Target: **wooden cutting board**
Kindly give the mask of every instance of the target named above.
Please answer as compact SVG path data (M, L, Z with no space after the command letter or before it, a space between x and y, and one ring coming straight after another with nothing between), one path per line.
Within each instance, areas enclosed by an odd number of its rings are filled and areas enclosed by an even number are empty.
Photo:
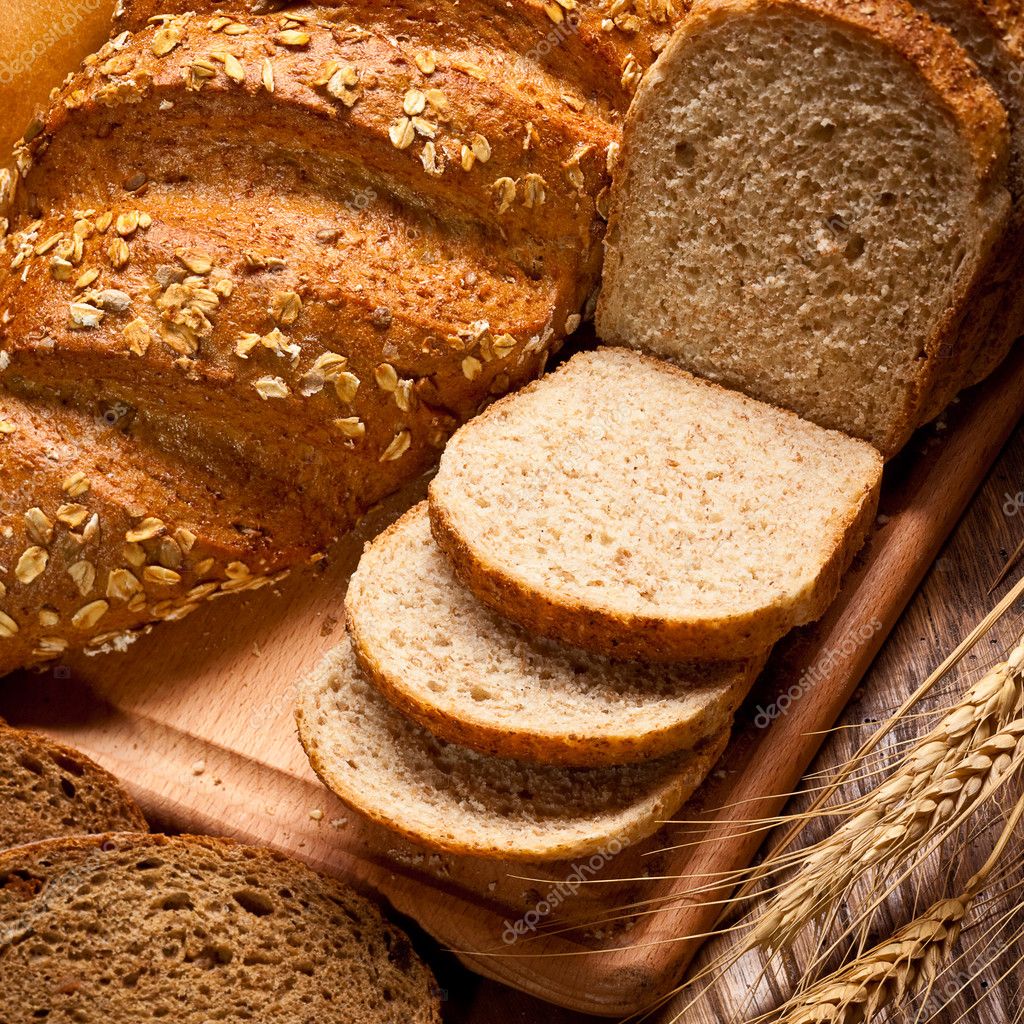
M422 482L372 515L357 536L341 543L320 573L296 576L277 588L215 603L184 622L161 626L121 655L76 659L43 675L16 675L0 683L0 714L14 724L34 726L82 749L124 779L157 827L219 833L278 848L375 892L451 948L473 969L555 1003L598 1014L624 1017L676 983L717 911L685 895L686 877L745 866L763 836L747 835L730 820L776 813L814 755L822 736L837 717L1024 409L1024 354L1018 352L988 384L972 391L950 410L943 428L927 428L887 470L880 522L827 618L781 643L741 718L733 742L707 786L680 818L706 817L702 827L671 825L645 844L587 862L523 866L438 855L418 849L355 815L322 787L310 770L295 735L291 706L295 683L342 634L342 598L363 541L422 494ZM630 903L659 913L630 913Z

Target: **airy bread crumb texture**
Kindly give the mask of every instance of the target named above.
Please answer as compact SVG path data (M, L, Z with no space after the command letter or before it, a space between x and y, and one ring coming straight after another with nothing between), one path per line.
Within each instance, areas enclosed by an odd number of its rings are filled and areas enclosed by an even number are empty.
M347 623L360 664L393 703L439 736L487 753L543 762L588 766L644 760L695 745L726 729L765 658L733 662L690 662L662 665L616 661L531 634L483 605L462 585L432 539L426 503L419 504L367 548L349 585L346 604Z
M615 841L624 844L650 836L700 784L726 744L727 729L696 749L639 765L584 768L538 765L484 755L443 740L399 713L364 676L347 641L336 647L301 687L296 711L300 737L315 771L330 789L356 810L416 842L449 853L530 861L554 860L587 855Z
M965 355L956 350L956 318L985 267L1008 210L1008 197L976 165L970 136L920 69L884 33L874 36L794 3L704 3L651 70L627 121L614 195L597 332L608 342L633 345L677 361L693 372L874 443L887 455L900 448L929 404L929 389ZM887 13L908 16L897 4L882 4ZM973 67L963 55L962 78Z
M96 833L114 830L145 831L148 826L140 810L114 777L80 752L53 742L43 735L0 725L0 848L66 835Z
M876 508L881 458L869 445L698 379L670 365L624 349L607 348L579 354L554 373L492 407L454 435L428 493L433 533L459 574L480 599L531 630L616 657L640 657L651 661L755 657L794 627L818 617L836 595L840 575L863 540Z
M340 883L319 876L296 860L222 839L115 834L58 840L15 848L0 855L0 937L3 968L0 989L0 1019L13 1022L39 1020L88 1023L167 1020L180 1024L272 1020L291 1024L439 1024L440 1014L432 976L418 959L406 937L385 922L375 907Z

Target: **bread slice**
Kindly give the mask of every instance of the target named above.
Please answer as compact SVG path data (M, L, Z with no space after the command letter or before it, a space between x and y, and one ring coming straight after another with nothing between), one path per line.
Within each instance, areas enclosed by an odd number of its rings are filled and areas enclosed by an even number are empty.
M55 840L21 847L0 854L0 942L3 983L0 987L0 1021L74 1021L80 1024L162 1020L193 1024L216 1021L272 1021L288 1024L436 1024L441 1019L433 979L402 933L385 922L375 907L339 882L321 877L296 860L224 839L110 833L103 836Z
M148 826L140 810L113 776L80 752L52 741L43 735L0 725L0 848L66 835L96 833L115 830L146 831Z
M497 403L455 434L428 491L433 534L461 577L481 600L532 631L613 657L661 661L754 658L792 628L817 618L836 595L840 576L865 538L876 510L882 459L871 446L698 379L671 365L625 349L606 348L577 355L552 375Z
M658 666L634 662L618 662L533 635L484 606L460 583L431 536L427 506L424 501L369 545L350 583L346 602L347 624L360 665L393 704L441 738L490 754L547 763L592 766L642 761L700 744L728 727L734 713L763 664L767 652L754 660L731 662L692 662Z
M978 354L968 371L965 383L970 384L981 380L997 367L1024 330L1024 289L1020 283L1024 273L1024 5L1018 0L994 3L990 0L913 0L916 6L950 31L975 61L1002 102L1009 116L1010 142L1008 185L1013 204L1009 227L1001 245L997 259L985 282L984 293L975 304L968 318L984 335Z
M316 773L347 804L377 822L427 847L450 853L522 861L543 861L587 856L613 842L631 843L652 834L698 787L726 745L728 729L693 750L642 764L591 768L534 765L510 759L496 758L442 740L398 712L361 672L348 640L330 652L318 669L300 685L296 711L300 738Z
M685 369L873 443L887 456L899 449L922 418L944 405L960 386L981 338L959 328L991 265L1011 205L1005 185L1008 148L1007 119L999 100L952 36L901 0L857 4L838 0L699 0L642 83L627 119L614 183L597 329L604 341L636 346L679 362Z

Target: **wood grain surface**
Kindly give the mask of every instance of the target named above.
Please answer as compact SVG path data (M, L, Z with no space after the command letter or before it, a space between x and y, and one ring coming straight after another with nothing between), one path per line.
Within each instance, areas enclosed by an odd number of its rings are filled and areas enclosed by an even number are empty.
M689 898L677 876L743 866L754 855L760 836L735 836L731 818L776 813L814 755L822 730L835 720L1006 438L1024 406L1024 356L1018 355L997 378L950 410L947 429L929 428L887 473L880 523L826 618L780 644L740 723L734 741L698 801L680 813L693 818L707 808L706 843L679 850L680 828L668 826L652 840L611 857L595 873L602 883L560 888L581 865L523 866L429 854L352 814L315 780L296 741L291 709L295 682L340 635L344 584L359 555L360 536L340 545L319 577L299 575L278 588L216 603L184 622L161 626L118 657L76 658L48 674L11 677L0 688L0 714L15 724L31 724L81 748L122 777L156 824L169 829L222 833L281 849L373 891L482 973L562 1005L618 1017L636 1009L676 981L700 943L694 938L712 925L715 909ZM561 904L511 945L502 940L508 924L528 916L559 890ZM806 693L766 728L758 716L803 676ZM416 486L371 518L363 533L368 536L419 494ZM650 899L660 900L658 914L620 914L618 907ZM880 683L890 696L901 693L905 677ZM935 642L936 659L946 647Z
M990 595L988 590L1024 537L1024 428L1018 428L877 658L810 769L824 773L842 765L864 739L925 678L1024 573L1024 559ZM1024 923L1019 894L1000 896L976 916L957 947L966 957L938 981L937 992L920 1019L935 1024L1007 1024L1018 1019L1024 1005L1024 941L1013 932ZM801 976L810 951L806 943L769 962L764 955L750 954L714 983L700 1000L682 997L651 1018L652 1024L668 1024L682 1011L684 1024L739 1024L781 1003ZM475 977L436 949L431 956L448 995L449 1019L454 1024L597 1024L598 1018L551 1007L496 983ZM916 879L884 902L875 940L908 920L917 908L957 889L984 861L998 828L992 827L973 837L964 850L957 845L932 858ZM1024 604L1017 604L924 704L925 708L942 708L984 672L1024 632ZM691 976L729 947L728 939L710 942L691 965ZM809 828L796 846L804 847L830 833L832 822L824 820ZM914 1021L921 1003L908 1000L891 1019ZM922 723L911 723L896 730L893 744L914 736ZM1024 857L1024 834L1007 851L1007 861ZM1012 916L990 936L984 931L1005 913ZM787 813L797 811L810 801L797 797L786 806ZM844 786L843 797L857 796L863 785ZM1015 786L1005 796L1008 802L1021 791ZM1012 874L1008 882L1024 877L1023 871ZM916 442L930 443L927 431Z

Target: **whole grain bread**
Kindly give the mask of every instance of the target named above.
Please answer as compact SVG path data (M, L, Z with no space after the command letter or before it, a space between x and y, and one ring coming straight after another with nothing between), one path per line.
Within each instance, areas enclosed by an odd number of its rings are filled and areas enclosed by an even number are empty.
M38 733L9 727L0 722L0 849L58 836L116 831L146 831L148 826L140 810L115 777L77 750L61 745Z
M390 5L378 5L374 27L358 30L341 9L254 14L245 6L189 2L187 11L133 22L59 89L17 153L19 174L0 179L12 223L0 259L0 475L6 482L0 502L0 674L80 648L121 646L135 629L188 614L213 597L263 585L316 558L370 506L432 465L451 431L489 400L540 374L549 352L576 328L598 277L608 150L619 136L599 101L582 90L614 54L596 49L580 83L558 82L539 61L535 20L502 36L488 20L491 44L476 65L455 38L445 50L385 29Z
M299 687L296 711L300 739L318 776L345 802L360 813L422 845L448 853L526 861L540 861L587 856L614 843L625 845L651 835L699 786L722 751L729 736L726 729L697 748L641 764L587 768L541 765L494 757L444 741L398 712L362 673L347 639Z
M460 582L432 539L426 502L422 503L369 544L348 587L345 619L360 665L390 702L438 736L485 753L545 763L588 766L641 761L697 746L726 729L766 658L736 662L692 662L657 666L634 662L618 662L533 635L484 606Z
M915 5L951 32L977 64L1005 107L1009 118L1010 152L1007 183L1013 203L1009 225L978 299L966 318L970 329L981 332L982 338L976 358L968 368L964 384L975 383L990 374L1005 357L1014 342L1024 331L1024 289L1020 283L1024 275L1024 5L1018 0L915 0Z
M534 632L614 657L660 661L756 657L793 627L817 618L837 594L840 577L863 542L876 510L882 460L872 446L694 377L672 365L626 349L604 348L577 355L552 374L494 405L454 435L428 492L433 535L460 577L482 601Z
M87 1024L164 1019L187 1024L221 1021L279 1021L283 1024L438 1024L440 1017L435 983L404 935L383 920L378 909L344 885L318 875L304 865L279 854L223 839L111 833L102 836L55 840L12 849L0 855L0 1018L13 1024L38 1020Z
M1009 213L1007 116L995 93L950 34L901 0L698 0L643 81L627 117L612 197L597 333L608 342L633 345L677 361L688 370L875 444L887 456L898 450L915 427L954 396L984 340L982 332L960 329L986 287Z

